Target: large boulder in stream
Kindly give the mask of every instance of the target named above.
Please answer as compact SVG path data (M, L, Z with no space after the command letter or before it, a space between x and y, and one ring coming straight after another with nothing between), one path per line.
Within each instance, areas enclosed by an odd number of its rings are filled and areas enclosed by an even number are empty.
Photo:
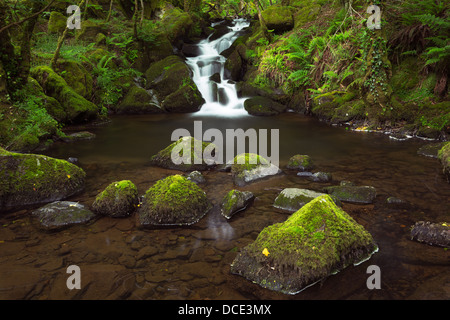
M191 136L187 136L181 138L159 152L150 159L151 164L161 167L175 170L186 171L204 171L212 168L216 165L214 159L208 157L216 147L214 144L198 140Z
M142 204L138 211L138 222L141 227L176 225L190 225L195 223L201 219L213 206L208 199L204 191L193 182L180 175L173 175L161 180L160 180L149 189L147 191L143 198Z
M201 107L205 102L200 92L192 79L192 71L180 57L172 55L162 60L154 63L149 67L145 73L146 81L146 89L150 89L154 90L163 110L175 113L186 113L199 111Z
M156 97L152 90L147 90L143 88L136 85L133 85L127 93L121 102L121 103L113 107L117 114L146 114L161 113L165 111L162 110Z
M232 160L231 169L234 184L238 186L243 186L249 183L275 175L281 173L279 167L273 164L263 157L257 154L249 153L244 153L237 156Z
M352 264L356 264L367 259L377 250L377 246L369 232L335 204L329 195L324 195L316 198L291 215L285 222L274 224L263 229L255 241L242 249L231 265L231 272L241 276L265 288L287 294L295 294L309 286L339 271Z
M64 199L77 193L83 190L86 174L82 169L75 165L64 160L57 159L42 155L30 154L23 154L10 152L0 148L0 210L5 209L11 209L23 206L50 202Z

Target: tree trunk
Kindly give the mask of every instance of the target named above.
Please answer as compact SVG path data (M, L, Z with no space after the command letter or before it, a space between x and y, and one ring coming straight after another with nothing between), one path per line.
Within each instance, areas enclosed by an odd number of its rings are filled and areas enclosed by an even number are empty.
M259 0L257 0L255 4L256 8L258 12L258 17L260 22L260 26L264 36L269 42L270 44L271 40L271 36L269 32L268 33L268 29L264 19L262 15L262 6Z
M106 20L106 22L109 22L111 18L112 13L113 1L114 0L110 0L110 2L108 14Z

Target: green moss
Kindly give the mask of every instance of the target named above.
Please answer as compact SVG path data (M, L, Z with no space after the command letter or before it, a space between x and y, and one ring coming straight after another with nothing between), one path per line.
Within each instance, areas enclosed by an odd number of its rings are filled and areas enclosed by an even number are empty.
M92 96L93 84L93 79L89 72L86 70L82 64L76 61L72 60L59 60L57 68L59 74L74 91L88 100Z
M343 268L352 263L359 262L371 255L376 248L372 236L348 214L336 206L332 199L327 194L316 198L291 215L285 222L272 225L263 229L254 242L246 247L233 263L231 271L241 274L265 287L288 293L298 292L302 288Z
M50 15L50 16L48 24L48 31L52 33L61 33L65 30L67 22L67 17L66 17L61 13L56 11L52 11Z
M289 159L287 167L290 169L295 169L305 171L309 171L313 169L314 165L312 160L310 156L306 155L294 155Z
M238 155L233 159L231 171L235 174L239 174L243 172L244 171L249 171L256 168L261 165L270 165L269 161L263 157L257 154L249 153L246 153Z
M450 142L446 142L444 146L439 150L438 154L438 158L442 164L443 170L444 175L448 178L447 179L450 183Z
M91 102L87 100L77 93L71 87L67 85L66 81L49 67L47 66L39 66L34 68L30 72L32 77L36 79L42 87L45 93L46 94L56 99L61 105L66 113L68 122L80 122L94 119L98 114L99 108Z
M194 24L194 23L189 13L183 11L176 7L166 11L164 15L162 20L162 24L168 37L171 42L175 42L176 40L180 39L189 35Z
M142 206L139 212L141 224L145 225L150 224L165 225L180 224L191 224L196 222L212 207L204 192L193 182L180 175L173 175L161 180L160 180L146 192L144 196Z
M113 216L114 217L121 217L129 215L136 208L139 201L138 198L138 191L135 185L129 180L122 180L110 184L105 190L98 194L92 206L92 208L97 214Z
M273 30L278 33L282 33L286 31L290 30L294 27L293 8L288 6L270 6L262 12L262 16L266 23L268 29Z
M84 187L85 172L80 168L66 161L40 155L12 153L0 148L0 207L12 207L52 201L62 199L78 192Z

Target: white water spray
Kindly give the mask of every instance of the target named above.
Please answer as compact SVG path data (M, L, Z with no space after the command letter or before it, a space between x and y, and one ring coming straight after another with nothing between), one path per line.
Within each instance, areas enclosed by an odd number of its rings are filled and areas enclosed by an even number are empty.
M225 50L228 49L239 36L239 32L251 24L243 19L237 19L233 21L233 26L229 27L230 32L215 40L211 41L208 39L200 41L198 44L200 56L187 58L187 63L193 71L193 79L206 102L199 111L194 114L199 115L213 115L236 116L249 115L243 106L246 98L238 98L234 82L226 78L224 65L227 59L220 54ZM221 79L218 81L211 80L212 75L217 78L217 73Z

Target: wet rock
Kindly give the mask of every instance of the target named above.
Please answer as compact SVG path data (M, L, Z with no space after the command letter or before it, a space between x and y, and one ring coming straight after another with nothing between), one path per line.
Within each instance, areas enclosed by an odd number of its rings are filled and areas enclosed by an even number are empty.
M336 206L330 196L324 195L313 200L289 217L285 222L272 225L264 228L255 241L243 248L231 265L231 272L241 276L266 288L287 294L295 294L309 286L352 264L356 264L370 257L377 249L372 236L348 214Z
M439 150L443 148L445 144L446 143L442 142L440 143L436 143L426 144L419 148L417 152L420 156L421 155L433 158L438 158L438 154Z
M434 223L427 221L419 221L414 224L411 231L411 239L419 242L434 246L439 246L443 247L450 248L450 223Z
M57 202L50 203L32 212L32 215L37 218L42 228L48 231L60 230L78 224L86 224L97 216L91 211L87 209L84 205L75 202L65 201L55 201Z
M189 136L181 138L156 154L151 159L151 164L165 168L186 171L202 171L207 170L215 166L214 159L205 159L204 155L208 155L208 150L211 151L215 150L216 146L214 144L200 141L192 137ZM177 155L176 159L172 159L172 154ZM196 146L198 142L198 148Z
M252 97L247 99L244 103L244 107L247 112L252 115L259 116L269 116L276 115L285 111L287 108L286 106L270 99L270 98L259 96L255 96L257 97Z
M331 173L319 172L315 172L317 173L312 174L308 179L315 182L328 182L332 180L332 176Z
M332 186L324 188L325 192L333 196L337 197L341 201L359 204L368 204L372 203L376 197L376 191L375 187L367 186L340 185L342 186Z
M191 181L195 182L197 184L201 184L206 182L206 180L202 174L198 171L194 171L190 173L189 173L186 178Z
M123 180L121 181L113 182L103 191L98 195L92 205L92 209L96 214L114 217L124 217L128 216L136 209L139 202L138 191L135 185L130 180Z
M187 57L197 57L201 52L198 45L194 44L190 44L184 43L181 50L183 54Z
M438 158L440 161L442 165L443 171L443 173L446 177L448 182L450 183L450 142L446 142L446 144L439 150L438 154Z
M313 169L314 165L312 161L310 156L306 155L302 155L298 154L291 157L288 162L287 168L290 169L302 171L309 171Z
M234 184L238 186L243 186L249 183L271 176L281 173L281 170L276 166L263 157L256 154L249 153L245 153L237 156L233 159L231 166L231 171L233 179Z
M222 201L221 208L221 213L225 218L229 219L236 213L240 211L245 210L250 203L254 198L254 194L248 191L231 190L227 194Z
M45 203L64 199L77 193L83 190L86 175L84 171L75 165L64 160L57 159L42 155L28 154L22 154L6 151L0 147L0 209L10 209L28 205Z
M78 132L70 134L62 138L63 141L66 142L74 142L82 140L90 140L95 138L96 136L96 135L87 131L80 131L82 132Z
M274 203L274 207L284 210L291 211L293 212L298 210L306 204L316 198L325 194L317 192L311 190L295 188L287 188L282 190L275 200Z
M147 90L138 86L134 85L127 93L121 102L121 103L116 106L113 106L114 111L118 114L145 114L162 113L165 111L161 109L161 107L157 97L151 89Z
M147 191L143 198L142 204L138 211L138 222L141 227L172 225L190 225L195 223L203 217L212 207L211 203L207 198L205 192L202 190L193 182L180 175L173 175L160 180Z
M269 30L274 30L275 33L282 33L291 30L294 26L294 18L292 8L288 6L271 6L262 12L262 16L264 19Z

